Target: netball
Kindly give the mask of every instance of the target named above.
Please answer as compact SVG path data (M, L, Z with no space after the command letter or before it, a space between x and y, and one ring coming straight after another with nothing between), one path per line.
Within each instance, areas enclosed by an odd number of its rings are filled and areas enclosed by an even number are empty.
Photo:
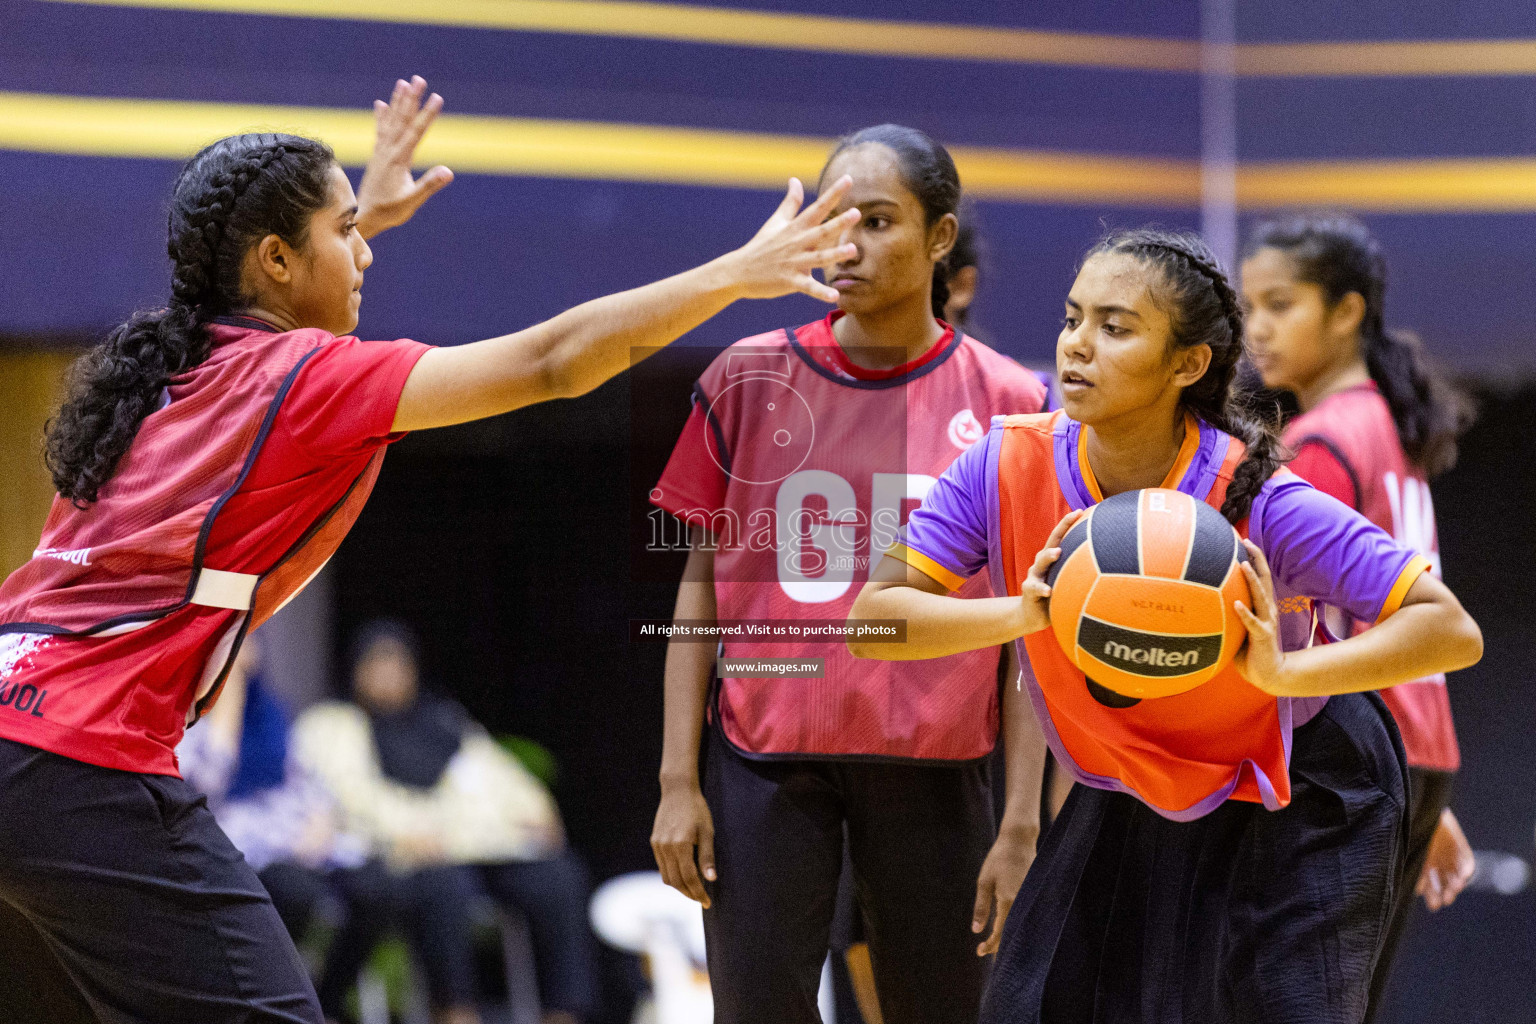
M1154 488L1118 494L1095 506L1064 538L1061 555L1046 577L1053 590L1050 605L1051 625L1066 654L1091 680L1121 696L1138 699L1164 697L1188 691L1214 677L1230 664L1245 635L1232 603L1251 600L1239 563L1248 560L1235 531L1212 506L1176 490Z

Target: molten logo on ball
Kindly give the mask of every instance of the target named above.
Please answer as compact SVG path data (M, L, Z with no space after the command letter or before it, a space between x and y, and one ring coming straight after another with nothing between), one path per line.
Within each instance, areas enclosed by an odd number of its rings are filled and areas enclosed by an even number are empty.
M1104 653L1106 658L1141 665L1149 665L1159 667L1188 667L1198 665L1199 651L1169 652L1161 648L1145 649L1134 649L1125 645L1110 641L1105 644Z
M1152 489L1118 494L1096 505L1063 538L1061 555L1046 576L1053 590L1049 607L1053 629L1066 654L1099 689L1088 688L1101 703L1123 708L1131 704L1109 702L1107 694L1134 700L1174 696L1206 682L1229 665L1246 634L1231 605L1251 600L1239 564L1247 558L1236 533L1216 509L1179 491Z

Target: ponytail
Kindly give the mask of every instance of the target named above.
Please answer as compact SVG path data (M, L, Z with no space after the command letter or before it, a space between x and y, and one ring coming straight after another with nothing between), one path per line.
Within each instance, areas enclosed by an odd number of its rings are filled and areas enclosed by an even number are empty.
M1159 304L1170 310L1174 345L1179 348L1209 345L1213 357L1203 377L1183 390L1182 403L1192 414L1242 441L1247 449L1229 484L1221 512L1234 526L1248 516L1254 499L1282 462L1284 452L1274 432L1255 411L1249 391L1233 385L1243 348L1243 315L1239 299L1208 245L1196 234L1143 229L1114 233L1089 252L1089 257L1109 252L1130 254L1158 271L1162 277Z
M162 389L171 377L206 358L209 343L195 308L174 300L163 310L136 313L112 332L105 341L85 354L71 367L64 404L46 426L45 461L59 494L81 508L95 501L134 438L143 419L158 405Z
M1299 279L1322 287L1329 303L1336 303L1351 292L1361 295L1366 308L1360 326L1362 354L1368 371L1389 406L1401 446L1410 463L1432 478L1455 465L1458 439L1473 422L1471 402L1432 366L1416 336L1386 329L1383 302L1387 281L1385 257L1379 242L1362 223L1348 216L1305 214L1265 222L1257 228L1248 245L1249 255L1270 247L1289 257Z
M1380 329L1365 338L1365 360L1370 374L1385 398L1391 411L1400 441L1409 460L1431 478L1453 468L1457 459L1459 438L1471 425L1474 415L1470 400L1431 367L1416 335Z
M164 387L208 357L212 340L204 326L216 316L239 309L249 301L241 285L241 270L246 251L261 238L275 233L297 248L305 244L309 217L327 202L332 151L321 142L287 135L251 134L222 139L201 151L185 166L176 183L169 218L167 251L173 265L170 298L163 309L136 313L71 367L64 403L46 426L45 460L59 495L82 509L95 502L131 445L144 419L159 406Z

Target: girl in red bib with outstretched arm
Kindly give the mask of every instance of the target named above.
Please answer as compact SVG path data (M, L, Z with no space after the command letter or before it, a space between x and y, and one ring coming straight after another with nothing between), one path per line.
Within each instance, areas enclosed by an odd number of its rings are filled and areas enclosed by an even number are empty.
M1342 216L1299 215L1261 224L1253 233L1241 273L1252 359L1267 387L1293 392L1302 410L1286 427L1282 440L1296 453L1288 468L1359 512L1403 543L1426 556L1439 576L1438 540L1428 480L1454 465L1458 436L1471 422L1468 403L1428 367L1415 339L1387 331L1384 319L1386 264L1380 245L1361 222ZM1448 803L1460 753L1443 673L1381 691L1402 735L1409 766L1410 820L1406 885L1401 888L1373 986L1373 1017L1417 890L1433 911L1453 901L1470 878L1475 864L1471 849ZM1340 636L1363 631L1370 623L1342 618L1329 624Z
M837 241L858 211L830 216L851 183L840 179L803 212L799 182L751 242L703 266L641 288L591 301L521 332L449 349L409 341L361 342L355 336L364 272L373 260L366 238L405 221L452 176L440 166L413 180L411 155L443 104L418 77L376 105L377 143L356 195L325 143L285 134L250 134L221 139L195 155L177 180L170 210L171 296L164 309L137 314L77 363L64 405L49 425L47 458L58 492L34 557L0 587L0 898L26 916L54 955L103 1021L320 1022L322 1017L303 965L255 874L219 830L201 799L178 777L173 751L186 726L213 703L242 639L309 581L339 544L369 494L385 447L406 431L455 424L589 391L628 367L633 350L668 344L736 300L804 292L831 302L837 294L809 272L848 253Z
M1146 230L1113 235L1089 252L1068 295L1056 356L1064 409L1055 413L994 419L989 435L947 469L853 608L854 617L906 619L906 643L859 645L863 657L928 658L1013 640L1025 651L1024 677L1057 760L1078 782L1048 834L1008 918L981 1019L984 1023L1241 1021L1247 1024L1359 1024L1403 865L1407 769L1388 713L1372 690L1472 664L1481 656L1481 632L1419 555L1280 466L1278 445L1231 391L1244 339L1240 303L1207 246L1197 237ZM1176 488L1221 510L1243 538L1252 607L1235 606L1249 636L1232 667L1185 694L1129 702L1094 688L1063 652L1048 624L1046 572L1082 510L1110 495L1151 487ZM1315 601L1381 624L1343 642L1312 647ZM947 592L985 566L995 598L957 601Z

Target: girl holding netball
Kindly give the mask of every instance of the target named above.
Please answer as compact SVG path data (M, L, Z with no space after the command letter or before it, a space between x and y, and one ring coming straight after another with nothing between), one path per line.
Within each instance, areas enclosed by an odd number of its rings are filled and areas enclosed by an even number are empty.
M357 325L363 275L373 259L365 238L404 221L452 176L442 167L412 179L412 152L442 106L418 77L377 106L377 144L357 194L323 142L287 135L240 135L214 142L191 159L178 178L170 206L171 295L165 308L133 316L78 363L65 404L49 427L47 457L58 491L36 554L0 590L0 899L26 916L104 1021L320 1022L312 987L268 897L197 795L178 777L173 751L187 723L211 705L244 636L312 578L339 543L367 497L385 447L407 430L450 425L589 390L626 368L633 348L666 344L736 300L800 291L830 300L838 295L809 272L852 251L836 241L858 212L834 213L850 183L837 180L803 212L798 181L760 232L742 248L667 280L587 303L525 331L455 348L434 348L407 340L365 343L346 335Z
M1389 715L1372 690L1472 664L1482 654L1479 629L1420 557L1350 509L1279 468L1277 442L1246 414L1231 385L1244 343L1239 301L1205 244L1195 236L1134 230L1112 236L1089 252L1068 295L1056 352L1064 409L1054 414L1002 419L944 474L853 608L853 616L906 619L905 644L857 646L857 654L883 658L932 658L1015 640L1028 656L1025 677L1056 757L1078 780L1013 906L981 1019L987 1022L1133 1021L1356 1022L1362 1019L1403 856L1407 780ZM1094 687L1065 655L1048 626L1046 572L1080 511L1109 495L1161 485L1216 505L1244 538L1251 604L1235 608L1249 635L1231 670L1184 694L1135 702ZM1314 600L1380 625L1341 642L1312 647ZM997 597L959 602L946 593L985 567Z
M1250 357L1267 387L1292 392L1302 412L1286 426L1283 441L1296 454L1288 468L1359 512L1405 545L1425 554L1439 576L1438 544L1428 480L1454 465L1458 437L1471 420L1466 401L1427 366L1415 339L1388 331L1383 318L1387 266L1380 245L1363 224L1344 216L1300 215L1262 223L1254 232L1241 270ZM1407 884L1400 889L1372 995L1381 994L1417 888L1432 911L1452 902L1471 877L1473 854L1448 804L1460 756L1443 674L1385 689L1381 695L1399 727L1409 764L1410 819L1407 854ZM1332 624L1341 635L1359 632L1371 623L1347 620Z
M975 1020L989 952L1034 852L1043 744L1028 705L1012 686L1001 696L1009 800L1000 833L995 827L987 761L999 732L999 642L925 663L888 665L854 662L837 634L815 640L775 644L727 634L717 654L715 643L671 641L666 664L666 724L653 848L664 879L703 905L716 1019L724 1024L816 1022L818 982L827 953L845 839L883 1018L889 1024ZM945 148L917 130L884 124L841 139L822 173L823 183L848 175L855 183L835 208L857 207L861 216L846 233L854 252L823 268L839 307L825 319L744 339L723 352L696 383L693 411L652 499L698 529L676 605L676 619L734 624L843 624L872 554L888 547L905 514L996 414L1039 410L1044 390L1032 374L938 319L947 296L945 261L956 240L960 179ZM776 678L730 662L765 657L823 659L814 677Z

